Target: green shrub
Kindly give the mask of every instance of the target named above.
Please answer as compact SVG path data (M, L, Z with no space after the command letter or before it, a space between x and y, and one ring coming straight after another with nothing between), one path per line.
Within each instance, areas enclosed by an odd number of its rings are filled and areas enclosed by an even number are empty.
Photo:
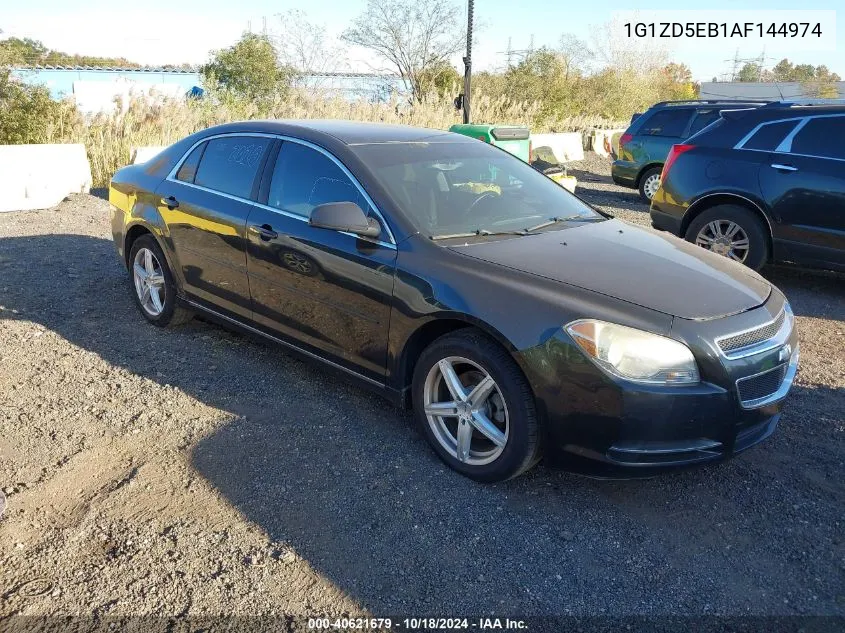
M66 118L67 106L51 99L49 91L46 87L28 85L15 79L7 69L0 69L0 144L17 144L44 143L51 134L52 129Z

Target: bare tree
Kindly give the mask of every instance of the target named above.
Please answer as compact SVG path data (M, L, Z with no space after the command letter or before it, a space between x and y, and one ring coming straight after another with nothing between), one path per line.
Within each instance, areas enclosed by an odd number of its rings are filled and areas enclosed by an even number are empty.
M365 10L342 35L343 41L372 50L396 69L401 77L409 86L415 99L423 98L425 73L445 66L451 57L461 49L465 36L464 20L456 3L452 0L369 0Z
M300 10L292 9L278 15L281 23L278 32L273 38L283 63L293 69L301 77L305 75L318 75L330 72L344 72L348 67L341 46L328 35L324 26L309 21L307 14Z
M558 51L564 64L565 72L565 77L567 80L571 77L586 70L588 62L593 58L594 54L589 48L586 43L570 33L564 33L560 39Z
M593 28L591 36L592 46L596 61L600 68L607 68L617 71L626 71L641 75L647 74L663 67L668 62L668 50L666 45L656 38L648 39L623 38L623 27L618 18Z

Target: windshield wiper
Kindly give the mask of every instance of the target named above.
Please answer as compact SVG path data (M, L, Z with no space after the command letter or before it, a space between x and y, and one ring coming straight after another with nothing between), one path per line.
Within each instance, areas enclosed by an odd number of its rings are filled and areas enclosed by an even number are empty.
M430 239L435 240L453 239L486 236L511 235L516 235L523 236L528 235L528 232L524 230L500 231L492 231L485 229L479 229L473 232L450 234L431 236Z
M591 221L605 219L601 217L592 217L578 214L562 217L555 217L551 218L547 221L525 230L529 233L559 223L578 220Z

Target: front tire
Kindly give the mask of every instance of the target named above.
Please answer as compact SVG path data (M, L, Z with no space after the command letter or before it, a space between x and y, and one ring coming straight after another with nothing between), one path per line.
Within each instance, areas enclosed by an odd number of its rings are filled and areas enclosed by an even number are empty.
M147 233L135 240L130 251L129 262L129 270L132 280L132 293L139 310L146 320L159 327L175 326L192 320L193 313L179 304L175 282L162 250L154 237Z
M743 264L757 271L769 260L769 246L767 229L754 213L741 206L727 204L715 206L704 211L691 222L685 234L685 239L690 242Z
M529 469L539 461L541 454L540 430L533 395L524 375L506 350L482 333L473 329L465 329L439 337L421 355L415 367L412 386L414 416L420 430L440 458L453 469L470 478L482 482L496 482L516 477Z

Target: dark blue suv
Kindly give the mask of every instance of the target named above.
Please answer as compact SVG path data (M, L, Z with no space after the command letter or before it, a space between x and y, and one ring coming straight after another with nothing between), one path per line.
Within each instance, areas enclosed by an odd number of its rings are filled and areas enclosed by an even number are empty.
M693 137L673 146L662 173L663 182L651 201L651 221L656 228L669 231L707 249L756 269L771 261L789 261L808 266L845 271L845 100L826 100L824 104L774 103L754 109L723 112L721 118Z
M648 203L659 187L661 170L671 147L699 131L719 118L721 110L742 109L759 106L765 102L696 100L698 101L668 101L657 103L642 114L635 114L630 125L619 141L618 155L612 166L611 174L615 183L622 186L638 189L643 200Z

